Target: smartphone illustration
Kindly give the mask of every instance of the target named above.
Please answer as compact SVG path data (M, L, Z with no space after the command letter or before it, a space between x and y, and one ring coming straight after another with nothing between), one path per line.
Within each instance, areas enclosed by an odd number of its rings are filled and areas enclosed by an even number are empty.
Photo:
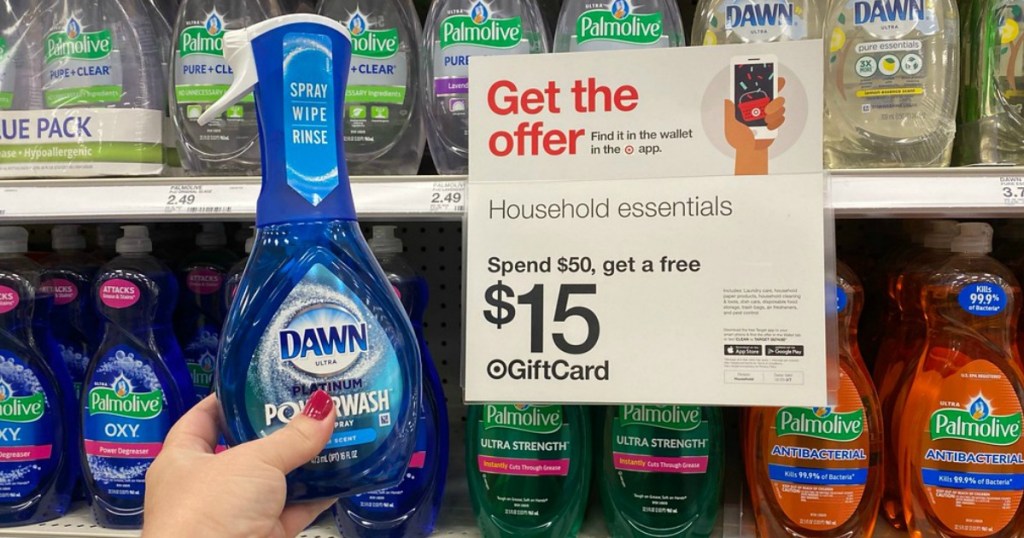
M754 57L740 56L732 57L731 74L731 82L736 119L751 128L756 139L772 139L776 137L776 131L768 129L766 121L766 107L778 94L777 69L778 61L775 55L762 55Z

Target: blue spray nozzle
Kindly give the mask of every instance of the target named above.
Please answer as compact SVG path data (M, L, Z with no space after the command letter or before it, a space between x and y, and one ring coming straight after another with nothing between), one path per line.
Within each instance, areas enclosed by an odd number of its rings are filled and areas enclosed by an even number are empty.
M356 216L349 186L343 146L343 126L344 100L351 57L351 43L348 31L337 21L317 15L298 14L272 18L241 30L227 31L224 37L224 56L234 72L234 80L227 92L199 117L201 126L223 116L228 120L239 117L245 110L235 104L251 91L255 94L259 125L264 185L257 207L257 225L330 220L355 220Z

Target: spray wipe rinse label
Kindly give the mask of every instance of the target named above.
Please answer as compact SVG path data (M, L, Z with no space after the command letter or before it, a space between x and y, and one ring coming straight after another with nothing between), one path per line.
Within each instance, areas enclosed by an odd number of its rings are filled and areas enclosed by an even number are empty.
M335 150L337 133L335 110L334 74L332 41L327 37L313 34L292 33L285 36L283 66L284 88L285 148L288 184L315 207L339 185L339 164Z

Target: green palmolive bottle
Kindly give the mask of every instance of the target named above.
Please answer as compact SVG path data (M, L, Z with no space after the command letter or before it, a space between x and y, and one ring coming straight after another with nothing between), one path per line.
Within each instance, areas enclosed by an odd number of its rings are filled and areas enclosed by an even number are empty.
M469 407L467 422L467 472L470 496L479 527L485 538L540 537L575 537L580 527L587 504L591 466L591 435L587 410L579 406L513 404L489 404Z
M723 435L721 410L717 408L692 406L623 405L605 408L602 415L599 483L605 519L610 534L613 538L668 537L679 538L704 537L712 535L720 504L723 476Z

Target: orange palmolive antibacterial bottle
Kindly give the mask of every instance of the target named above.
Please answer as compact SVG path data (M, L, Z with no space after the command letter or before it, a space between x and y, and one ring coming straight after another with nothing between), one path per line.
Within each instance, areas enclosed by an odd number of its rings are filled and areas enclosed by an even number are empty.
M1017 537L1024 529L1021 500L1024 489L1024 440L1022 433L1022 399L1024 395L1024 375L1019 368L1014 341L1022 292L1011 270L987 255L991 251L992 229L985 223L960 224L960 233L951 246L954 253L923 286L921 301L927 324L926 345L911 378L898 440L899 472L905 515L911 537Z
M924 346L926 333L925 317L920 304L920 293L925 282L945 260L951 257L950 248L952 241L958 232L958 223L950 220L927 221L922 243L923 248L907 261L899 273L890 281L889 292L898 312L898 318L886 327L886 332L875 363L874 380L879 396L882 413L885 424L885 485L881 509L882 516L894 527L901 529L906 527L903 511L897 468L896 440L898 436L898 418L902 407L897 403L906 399L906 390L901 392L901 388L909 388L908 380L914 371Z
M839 263L837 293L839 316L840 380L837 405L833 407L763 407L750 409L747 422L747 445L744 451L758 533L763 538L797 537L838 538L870 536L876 521L882 490L882 461L883 429L878 399L857 345L856 332L858 318L863 304L863 287L850 269Z

